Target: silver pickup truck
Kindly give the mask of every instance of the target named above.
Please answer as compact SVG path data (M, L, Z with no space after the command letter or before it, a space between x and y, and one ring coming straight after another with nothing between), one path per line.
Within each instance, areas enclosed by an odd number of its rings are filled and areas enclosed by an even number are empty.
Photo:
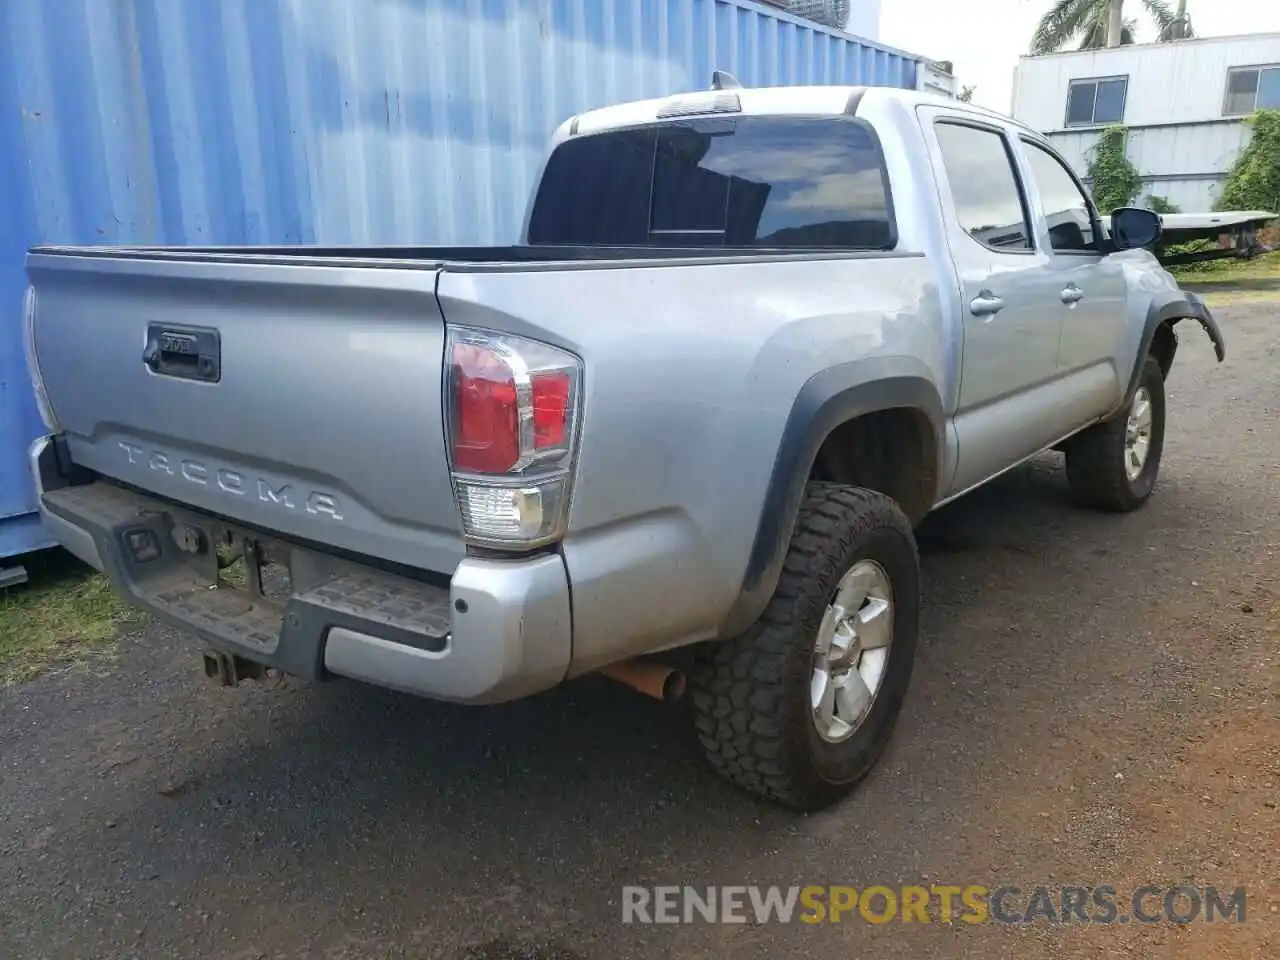
M844 795L882 752L907 691L919 626L920 574L912 527L931 511L1048 448L1064 450L1071 490L1084 506L1128 512L1150 497L1160 464L1176 323L1198 320L1223 356L1223 339L1203 302L1181 291L1147 248L1159 240L1159 217L1129 208L1102 222L1075 174L1036 132L980 108L900 90L831 87L742 89L726 83L702 92L579 114L558 128L529 206L522 245L498 248L36 248L29 253L28 342L33 380L50 433L31 452L45 522L66 548L107 574L126 597L204 640L206 671L227 683L276 671L315 680L341 676L462 704L513 700L597 671L654 694L682 692L710 762L737 785L799 808L818 808Z

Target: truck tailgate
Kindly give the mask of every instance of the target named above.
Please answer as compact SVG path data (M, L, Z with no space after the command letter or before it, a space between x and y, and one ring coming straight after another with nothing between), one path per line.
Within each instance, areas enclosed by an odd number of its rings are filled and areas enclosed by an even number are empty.
M254 527L428 570L451 572L465 552L447 464L442 413L443 322L435 294L436 268L288 263L287 258L149 257L145 254L36 251L28 257L28 272L35 291L34 346L49 401L75 462L112 478Z

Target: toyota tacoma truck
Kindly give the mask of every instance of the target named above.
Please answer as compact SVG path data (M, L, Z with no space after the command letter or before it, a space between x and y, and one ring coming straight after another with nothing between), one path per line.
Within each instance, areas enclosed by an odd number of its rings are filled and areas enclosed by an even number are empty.
M809 810L843 797L882 753L907 690L919 627L921 579L913 528L925 515L1047 449L1063 450L1073 498L1086 507L1131 512L1151 496L1160 466L1177 323L1198 320L1223 358L1224 342L1205 304L1180 288L1150 252L1162 229L1155 213L1126 207L1102 219L1077 176L1040 134L972 105L900 90L832 87L745 89L722 78L707 91L605 108L573 117L556 130L527 210L521 244L508 247L37 247L28 254L27 344L34 387L50 433L30 453L44 519L62 545L107 575L124 597L203 640L206 671L226 682L263 675L354 679L440 700L479 705L529 696L584 674L603 673L655 694L688 692L684 700L710 763L736 785Z

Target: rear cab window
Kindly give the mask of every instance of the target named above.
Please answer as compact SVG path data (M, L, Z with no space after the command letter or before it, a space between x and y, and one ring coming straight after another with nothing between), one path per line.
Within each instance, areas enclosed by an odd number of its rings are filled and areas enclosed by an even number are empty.
M897 243L888 180L878 139L867 122L853 118L734 117L685 120L575 137L559 144L549 158L532 207L527 238L530 244L553 245L875 250L890 250Z

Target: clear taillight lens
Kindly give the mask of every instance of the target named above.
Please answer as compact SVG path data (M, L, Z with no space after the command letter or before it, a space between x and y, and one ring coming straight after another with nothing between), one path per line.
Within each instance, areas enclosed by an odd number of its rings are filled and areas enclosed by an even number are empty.
M455 480L464 527L471 538L479 542L526 545L549 542L561 533L558 522L566 508L567 477L562 476L520 485L487 484L461 478Z
M46 427L53 433L60 432L47 396L39 366L35 341L34 324L36 305L36 295L33 287L28 287L25 294L23 308L23 339L27 368L34 392L39 414Z
M445 386L449 449L454 485L466 535L473 542L494 546L531 547L555 540L563 534L567 514L582 375L581 359L565 351L527 338L451 326L447 340Z

